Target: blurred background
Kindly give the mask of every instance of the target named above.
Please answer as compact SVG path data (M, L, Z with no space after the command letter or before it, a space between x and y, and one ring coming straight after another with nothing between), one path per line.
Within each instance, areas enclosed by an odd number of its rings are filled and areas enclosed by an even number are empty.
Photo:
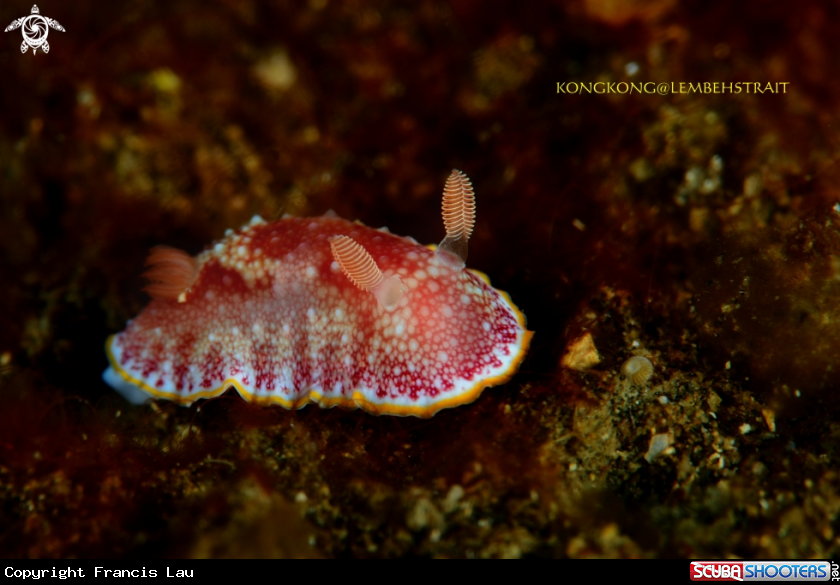
M826 557L838 555L840 278L837 106L840 96L840 6L829 2L618 0L492 2L426 0L403 5L382 1L83 1L39 3L40 13L65 27L48 31L50 51L20 52L21 28L0 36L0 399L0 550L5 557L316 556L423 557ZM250 406L233 394L186 408L166 402L131 407L102 383L105 341L146 305L140 274L148 248L163 243L195 253L253 216L316 215L328 211L428 243L441 241L440 191L452 167L467 172L477 192L477 222L468 262L514 298L536 335L520 373L504 386L486 390L476 402L420 421L309 407L297 412ZM569 83L668 83L666 92L600 94L569 91ZM672 92L681 83L742 83L740 93ZM650 359L654 376L634 382L620 368L633 355ZM0 25L31 14L29 2L9 1L0 6Z

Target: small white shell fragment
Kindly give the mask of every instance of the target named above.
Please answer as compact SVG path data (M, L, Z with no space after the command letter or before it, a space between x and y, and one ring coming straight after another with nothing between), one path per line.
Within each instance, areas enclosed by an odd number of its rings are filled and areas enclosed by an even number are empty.
M644 457L649 464L671 447L671 441L672 441L670 433L659 433L661 434L656 434L651 437L648 450Z
M588 332L567 345L566 351L561 361L561 366L580 371L588 369L598 364L601 360L594 343L591 333Z
M741 433L741 434L745 435L749 433L752 429L752 427L749 423L745 423L741 425L740 425L739 429Z
M653 364L646 358L642 356L634 356L624 362L621 368L621 373L634 384L642 385L649 380L654 371Z

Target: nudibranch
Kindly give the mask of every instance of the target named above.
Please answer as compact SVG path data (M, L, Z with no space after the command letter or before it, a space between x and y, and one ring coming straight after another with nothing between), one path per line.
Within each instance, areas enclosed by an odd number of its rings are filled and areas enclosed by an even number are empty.
M447 235L439 246L422 247L413 239L341 219L331 212L316 218L287 217L268 223L258 217L194 257L173 248L155 247L147 259L150 303L123 331L107 339L106 350L110 364L102 378L133 404L160 397L187 404L199 399L215 397L232 387L248 401L300 408L313 401L323 407L361 408L369 413L429 417L440 410L474 401L486 387L502 384L513 376L527 352L531 337L525 318L506 294L491 287L485 275L465 267L467 245L475 220L474 193L467 175L454 170L444 187L443 214Z

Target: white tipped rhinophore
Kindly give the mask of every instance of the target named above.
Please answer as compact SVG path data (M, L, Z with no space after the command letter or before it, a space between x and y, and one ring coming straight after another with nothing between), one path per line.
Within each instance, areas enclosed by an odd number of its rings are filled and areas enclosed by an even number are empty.
M153 396L138 386L129 382L114 369L113 366L109 366L103 373L102 377L104 381L122 395L129 403L138 405L152 401Z
M375 261L363 246L347 236L338 236L330 240L331 247L334 258L346 276L359 288L371 292L376 298L381 307L387 309L393 309L401 298L405 288L397 275L384 276Z
M473 189L469 178L461 171L453 169L445 184L442 203L442 215L447 234L438 247L438 251L451 253L461 260L462 266L466 261L468 249L468 241L473 229L475 221L475 202Z

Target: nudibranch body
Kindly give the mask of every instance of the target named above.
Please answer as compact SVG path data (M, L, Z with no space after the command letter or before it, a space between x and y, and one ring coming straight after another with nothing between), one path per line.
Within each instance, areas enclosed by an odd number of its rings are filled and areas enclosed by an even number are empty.
M132 402L141 403L152 398L166 398L186 404L219 395L233 386L246 400L299 408L313 401L324 407L359 407L371 413L429 417L442 409L474 401L485 387L501 384L513 376L528 349L532 333L526 330L525 318L505 293L492 288L484 275L463 267L474 210L471 187L465 175L453 170L445 194L443 207L448 236L436 251L414 241L327 214L317 218L285 218L269 223L257 218L195 257L171 248L155 248L149 258L152 302L124 330L108 339L106 349L110 363L102 378Z

